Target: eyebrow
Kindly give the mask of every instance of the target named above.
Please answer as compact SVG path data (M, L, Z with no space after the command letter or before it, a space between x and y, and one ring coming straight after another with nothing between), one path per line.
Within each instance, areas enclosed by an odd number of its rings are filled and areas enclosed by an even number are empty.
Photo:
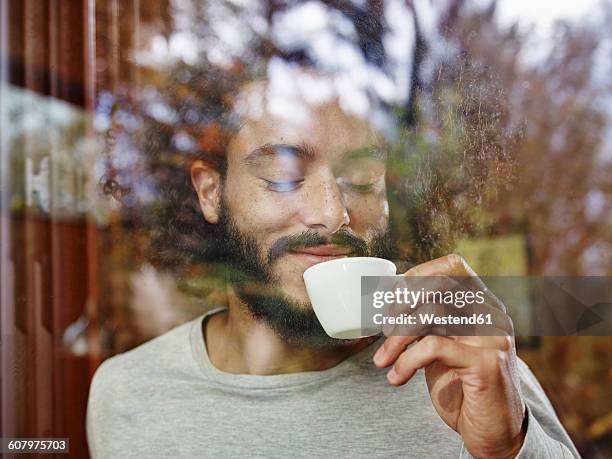
M271 144L266 144L255 149L245 157L243 161L248 165L256 165L260 160L270 158L281 156L292 156L301 159L310 160L314 158L315 154L313 149L307 145Z
M343 156L343 161L348 161L360 159L373 159L381 161L386 161L388 154L386 149L382 147L378 146L370 146L357 149L347 151Z

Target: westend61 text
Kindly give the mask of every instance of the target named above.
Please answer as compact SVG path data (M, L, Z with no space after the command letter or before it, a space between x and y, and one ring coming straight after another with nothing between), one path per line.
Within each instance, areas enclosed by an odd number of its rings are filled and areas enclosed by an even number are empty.
M373 322L377 325L493 325L491 314L474 314L467 316L456 316L450 315L442 316L432 313L425 314L421 313L415 315L402 313L396 316L385 316L384 314L378 313L373 316Z

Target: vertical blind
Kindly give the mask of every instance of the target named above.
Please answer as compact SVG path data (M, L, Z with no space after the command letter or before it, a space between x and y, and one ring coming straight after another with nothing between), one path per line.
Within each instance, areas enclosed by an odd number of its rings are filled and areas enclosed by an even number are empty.
M70 453L75 457L88 457L84 423L90 378L108 351L100 325L104 313L105 295L111 295L102 286L100 258L109 230L97 224L92 196L98 191L91 172L95 165L94 109L99 92L116 90L120 79L137 79L134 67L126 63L132 42L139 37L139 1L51 0L0 0L0 167L1 175L0 200L1 212L0 235L0 357L1 373L0 424L2 437L70 437Z

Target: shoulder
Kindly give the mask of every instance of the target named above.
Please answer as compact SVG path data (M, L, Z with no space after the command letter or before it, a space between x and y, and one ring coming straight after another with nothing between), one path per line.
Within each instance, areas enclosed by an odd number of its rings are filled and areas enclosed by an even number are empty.
M129 351L107 359L97 369L92 380L90 391L90 399L103 398L107 395L115 399L123 392L136 390L140 387L158 382L169 377L179 377L192 372L195 368L195 363L191 353L190 334L201 321L201 317L181 325Z
M146 407L164 394L168 387L175 387L177 382L198 377L197 364L192 354L190 337L196 330L203 318L199 318L179 326L152 340L124 353L105 360L97 369L91 382L87 410L87 436L92 456L96 457L105 443L102 439L110 436L116 438L124 435L143 413L147 412Z

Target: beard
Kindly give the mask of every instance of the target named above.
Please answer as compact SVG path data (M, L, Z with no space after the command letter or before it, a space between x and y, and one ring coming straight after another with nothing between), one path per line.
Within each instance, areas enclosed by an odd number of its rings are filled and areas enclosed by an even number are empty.
M341 229L329 238L311 230L279 238L266 253L253 235L239 229L236 223L229 213L227 204L222 198L219 221L215 229L214 245L208 258L224 265L224 277L234 288L239 298L246 306L251 316L256 320L267 325L287 343L304 346L317 347L327 347L354 344L358 339L348 340L329 337L318 320L310 302L297 300L284 294L280 288L281 281L272 269L273 263L285 254L293 250L327 244L333 244L349 248L352 256L368 256L391 259L398 253L388 228L374 235L369 243L345 230Z

